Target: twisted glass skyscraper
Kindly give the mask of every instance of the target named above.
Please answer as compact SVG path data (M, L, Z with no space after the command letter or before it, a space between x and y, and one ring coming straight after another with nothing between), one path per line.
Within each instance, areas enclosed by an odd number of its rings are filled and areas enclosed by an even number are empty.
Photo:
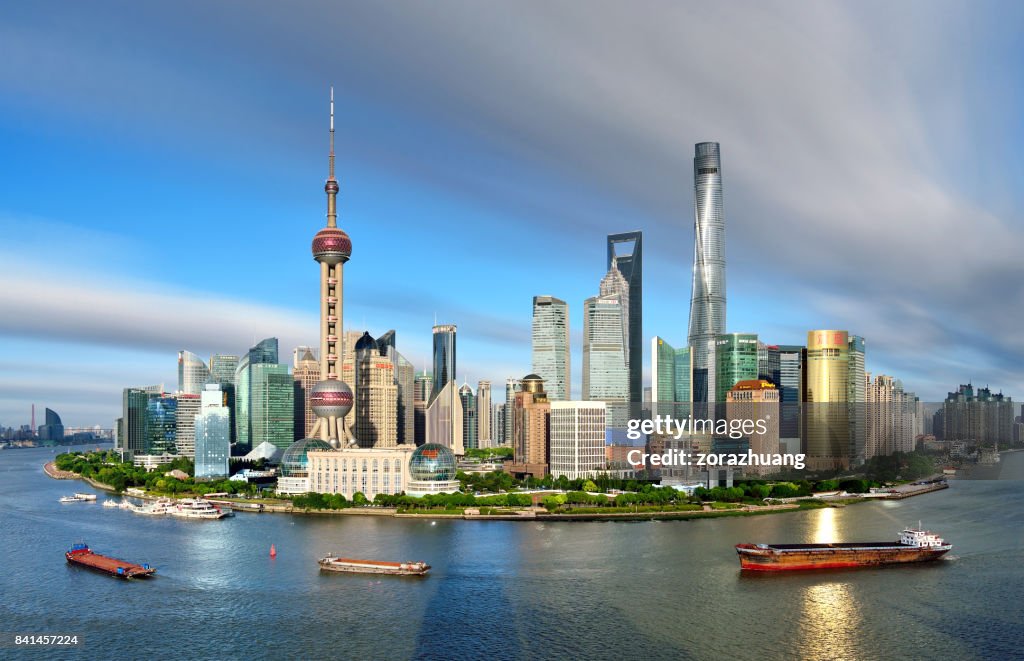
M726 331L725 226L719 144L712 142L695 144L694 171L695 234L691 304L688 340L691 348L693 365L692 396L695 402L709 402L708 381L709 357L708 342Z

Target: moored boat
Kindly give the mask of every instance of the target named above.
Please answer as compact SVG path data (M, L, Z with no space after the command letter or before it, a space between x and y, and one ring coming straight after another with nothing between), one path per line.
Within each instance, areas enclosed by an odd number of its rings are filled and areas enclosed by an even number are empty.
M209 501L204 499L182 499L169 508L168 513L172 516L181 518L200 519L219 519L230 515L230 511L213 504Z
M818 544L739 544L735 547L743 570L770 571L864 567L930 561L939 559L953 547L936 534L923 529L919 528L906 528L901 533L897 542L865 542Z
M84 501L93 501L97 500L96 494L82 493L75 493L74 496L76 499Z
M391 575L410 575L421 576L426 574L431 567L423 561L393 562L344 558L340 558L329 555L319 560L321 570L337 572L354 573L386 574Z
M112 576L127 579L139 577L146 577L152 575L157 570L146 564L137 564L95 553L84 543L75 543L65 554L68 563L84 567L105 573Z

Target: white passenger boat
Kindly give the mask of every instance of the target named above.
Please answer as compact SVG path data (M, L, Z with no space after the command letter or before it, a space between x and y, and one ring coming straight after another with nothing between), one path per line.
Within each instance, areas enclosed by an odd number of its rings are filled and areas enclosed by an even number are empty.
M93 501L97 500L96 494L84 493L75 493L74 496L77 499L83 501Z
M231 511L218 506L205 499L182 499L176 503L170 508L168 513L172 516L181 518L198 519L219 519L230 515Z
M131 505L130 508L134 513L151 516L157 516L169 514L171 509L174 505L174 501L168 498L161 498L146 505L136 507Z

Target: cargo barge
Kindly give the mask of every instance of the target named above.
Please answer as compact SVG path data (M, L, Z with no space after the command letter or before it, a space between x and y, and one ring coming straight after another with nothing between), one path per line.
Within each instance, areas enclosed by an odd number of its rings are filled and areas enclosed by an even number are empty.
M146 564L141 565L95 553L84 543L76 543L65 554L68 563L84 567L105 573L112 576L127 579L150 576L157 570Z
M421 576L426 574L431 567L423 561L409 562L394 562L341 558L329 555L319 560L321 570L337 572L397 575L410 575Z
M736 544L736 549L742 570L765 571L803 570L876 566L937 560L953 547L937 535L920 527L903 529L897 542L866 542L819 544Z

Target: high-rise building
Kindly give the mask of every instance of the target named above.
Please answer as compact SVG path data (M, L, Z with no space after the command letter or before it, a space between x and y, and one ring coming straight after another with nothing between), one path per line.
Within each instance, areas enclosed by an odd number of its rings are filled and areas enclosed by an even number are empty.
M506 379L504 422L504 431L502 445L511 446L513 436L512 425L513 418L512 413L515 401L515 394L521 390L521 379L511 378Z
M638 418L643 386L643 330L642 326L643 312L642 301L643 297L642 232L632 231L623 233L607 235L607 267L618 271L623 277L628 289L628 295L623 301L626 312L627 364L629 372L628 383L629 392L628 400L631 404L627 415Z
M848 398L849 390L849 339L847 331L833 330L815 330L808 333L804 386L804 426L806 453L806 465L809 470L824 470L847 469L850 462L850 432Z
M249 439L253 448L265 442L269 442L279 448L286 449L294 442L294 381L287 365L268 363L255 363L248 366L248 387L249 393L248 426Z
M393 363L397 393L397 442L399 444L414 444L415 415L414 410L415 371L412 363L397 351L395 330L388 330L376 340L381 357L386 357Z
M508 444L505 434L506 422L506 404L502 403L494 403L491 407L491 442L490 447L502 447Z
M774 345L769 345L759 341L757 346L758 358L758 379L767 381L778 387L780 378L780 351L778 346Z
M779 391L770 381L759 379L738 381L726 394L726 416L731 427L753 423L753 432L747 436L750 450L757 455L774 455L780 453L779 440ZM754 475L764 475L777 472L779 468L760 464L745 467L744 473Z
M426 443L435 443L449 447L458 457L464 453L462 419L463 415L456 379L456 325L437 325L433 327L433 380L430 398L426 413Z
M348 330L343 333L341 340L342 355L341 360L341 381L348 385L353 392L353 398L357 386L358 374L356 367L356 355L355 346L364 333L358 331ZM353 405L343 419L345 429L351 431L355 429L356 423L356 407L353 399Z
M433 378L429 371L416 372L414 383L414 436L415 444L419 446L426 443L426 410L431 395Z
M471 388L468 384L464 384L459 390L459 394L463 415L463 440L465 449L476 449L480 447L479 443L478 428L478 401Z
M544 388L543 381L538 375L530 374L522 379L522 390L515 393L514 403L511 413L513 422L512 441L514 456L512 464L506 466L506 472L515 475L531 475L541 479L548 471L548 451L550 406Z
M492 439L493 441L491 422L492 413L491 394L491 382L488 380L482 380L478 381L477 396L479 448L493 447Z
M236 373L239 361L239 356L216 354L210 358L210 376L209 383L219 384L221 390L224 394L225 405L229 410L231 443L236 443L237 439L235 410L236 406Z
M533 297L532 348L532 363L533 371L544 379L548 385L549 397L553 401L569 399L571 387L569 316L568 306L566 302L552 296L546 295Z
M780 395L780 441L781 451L791 454L799 454L802 450L802 419L803 367L806 348L799 345L779 345L779 375L777 384Z
M758 380L758 339L756 334L748 333L726 333L718 336L715 341L714 356L715 380L714 402L725 403L727 394L739 381Z
M200 407L200 395L187 394L179 392L174 395L176 406L175 436L176 440L177 454L193 458L195 451L195 417Z
M253 368L258 365L278 365L278 338L266 338L251 348L238 362L235 373L235 431L236 443L244 449L252 449L265 439L254 441L253 424ZM288 405L293 406L294 399L293 385L289 383ZM293 416L293 411L289 410L289 416ZM287 366L281 366L287 373Z
M148 398L146 410L146 432L148 437L145 454L175 454L177 450L177 440L176 436L177 422L177 401L173 395L161 393Z
M676 350L661 337L656 336L652 338L651 353L652 366L651 389L651 415L667 415L674 416L676 408Z
M949 393L943 404L943 438L948 441L963 441L971 445L1004 446L1012 442L1014 413L1012 398L1001 393L994 393L987 387L975 389L971 383L964 385L960 385L957 391Z
M866 459L867 420L866 401L865 342L863 337L849 334L848 345L848 364L847 381L848 387L847 398L849 409L850 441L849 456L853 465L862 465Z
M293 402L294 410L293 414L294 422L293 439L297 440L310 437L317 418L313 411L309 396L313 388L320 380L320 365L311 347L298 347L293 360L293 383L294 391Z
M209 370L204 362L198 355L182 349L178 354L178 392L198 396L201 392L210 375Z
M395 447L397 443L398 429L398 386L395 378L393 361L387 356L388 344L378 345L367 331L355 345L357 373L356 386L356 438L360 447L369 448Z
M612 267L601 281L600 295L584 301L584 329L582 399L586 401L604 401L607 405L607 417L609 426L619 428L624 427L629 416L630 390L629 354L628 285L616 265L616 259L613 255ZM636 394L639 403L641 392L639 388Z
M596 476L606 467L605 448L606 423L604 402L576 401L552 402L550 406L550 474L556 478L564 476L571 480Z
M711 366L708 361L708 343L726 332L726 285L725 218L723 204L722 179L719 144L714 142L696 143L694 162L694 255L688 343L691 348L693 361L692 393L694 402L707 402L713 394L708 388Z
M320 269L320 369L321 381L312 388L309 397L313 411L318 417L310 436L336 449L355 442L345 417L352 410L354 398L351 387L343 380L340 371L344 357L344 347L339 345L343 330L343 278L344 266L350 259L352 248L351 238L337 226L337 195L339 187L335 174L334 133L334 104L332 87L330 105L330 134L329 173L324 189L327 196L327 226L317 232L312 243L312 254Z
M230 418L225 399L225 394L216 383L206 384L200 396L198 410L193 419L195 435L195 450L194 475L197 480L223 478L229 475L230 438Z
M163 391L163 384L144 387L131 387L123 389L122 414L117 447L122 450L126 450L140 454L147 454L149 450L149 436L147 426L147 413L149 401L152 397L159 396Z
M691 391L692 367L690 347L683 347L675 350L674 365L675 375L674 382L675 400L676 404L675 415L677 419L684 419L689 417L691 412Z
M38 436L40 440L49 441L62 441L65 436L65 428L59 415L50 408L46 408L45 413L44 424L38 427Z

